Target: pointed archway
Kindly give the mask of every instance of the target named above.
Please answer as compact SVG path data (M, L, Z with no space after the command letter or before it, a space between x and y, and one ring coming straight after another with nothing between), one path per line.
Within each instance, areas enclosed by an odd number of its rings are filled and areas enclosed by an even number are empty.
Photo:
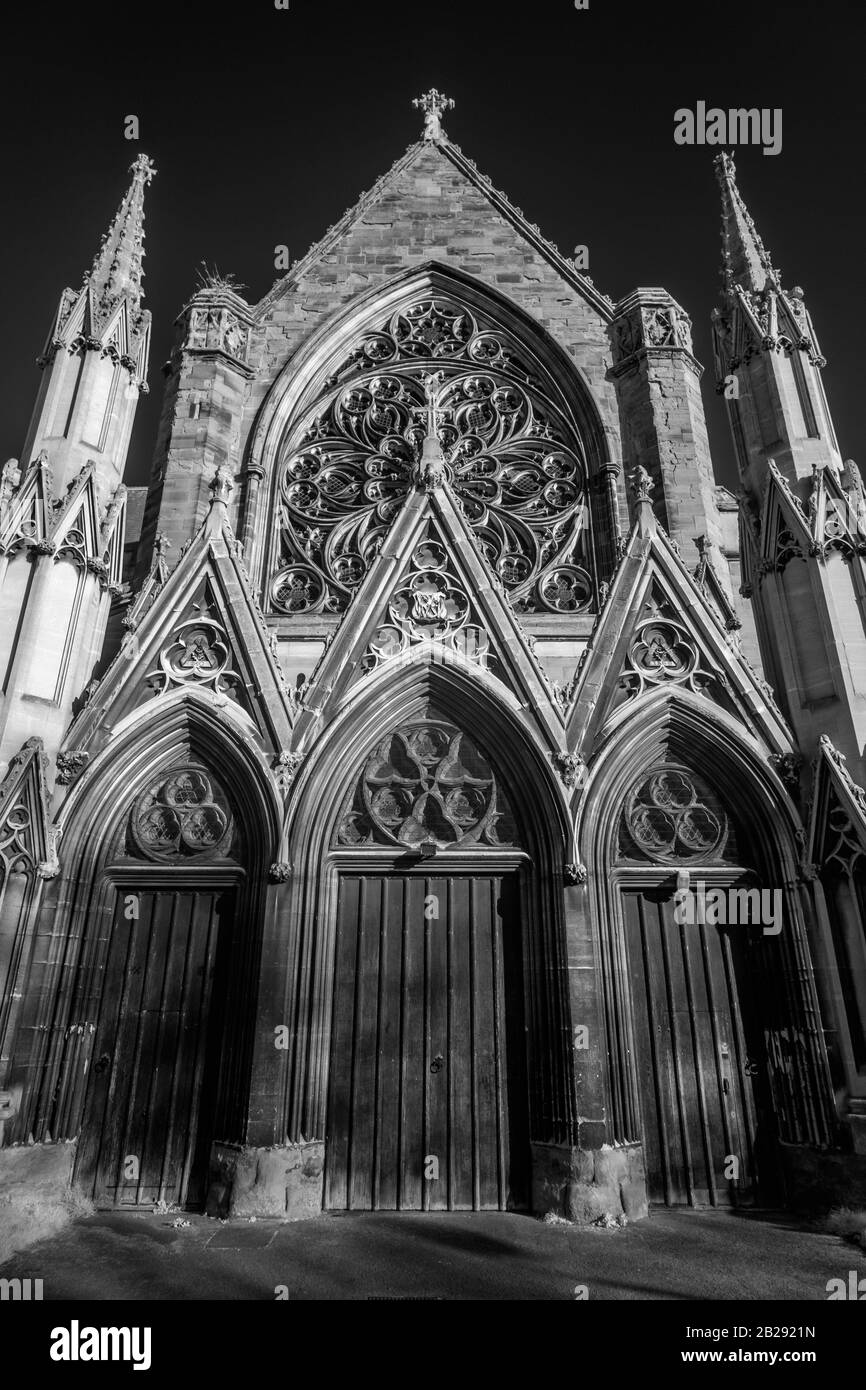
M778 1141L821 1144L831 1132L832 1096L824 1047L812 1024L817 1002L798 873L798 819L779 779L732 720L696 697L680 692L651 699L607 743L592 766L578 832L586 850L595 923L602 955L612 1111L617 1138L642 1140L650 1199L670 1205L721 1205L778 1199Z
M441 667L419 658L378 688L375 701L353 701L324 730L298 774L286 835L293 873L273 927L282 952L282 999L270 998L288 1039L275 1131L252 1122L251 1140L264 1148L286 1134L290 1144L315 1144L325 1169L323 1203L338 1208L447 1209L531 1206L532 1143L570 1143L573 1127L572 1061L568 1044L567 964L559 892L568 822L554 776L526 725L459 666ZM272 1076L273 1041L262 1026L257 1069Z
M78 1138L74 1181L99 1206L150 1207L161 1201L200 1208L206 1199L212 1140L242 1137L247 1114L266 869L280 836L280 808L262 762L240 722L213 700L184 691L164 701L156 720L152 706L135 712L77 784L62 811L63 869L50 888L55 950L45 953L32 977L21 1032L34 1041L21 1063L33 1078L25 1121L36 1138Z

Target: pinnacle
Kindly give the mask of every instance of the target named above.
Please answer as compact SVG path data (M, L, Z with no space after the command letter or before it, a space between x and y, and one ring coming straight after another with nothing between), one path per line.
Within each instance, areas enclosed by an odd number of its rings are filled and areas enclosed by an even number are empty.
M101 310L108 311L123 294L129 296L138 309L143 293L142 289L144 246L144 190L156 174L156 167L146 155L140 154L130 167L132 180L95 258L88 278L92 285Z
M722 151L715 159L714 163L722 197L722 218L723 276L726 288L729 292L736 285L747 291L761 293L768 284L778 286L779 277L739 191L736 181L736 167L732 156Z

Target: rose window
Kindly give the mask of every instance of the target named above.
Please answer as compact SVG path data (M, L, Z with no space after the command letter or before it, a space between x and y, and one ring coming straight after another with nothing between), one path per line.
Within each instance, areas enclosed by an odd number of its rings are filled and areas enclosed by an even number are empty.
M435 432L444 459L445 475L487 559L521 611L574 612L590 608L594 597L587 521L585 464L581 444L560 400L554 401L506 333L485 331L474 316L445 299L427 298L392 316L385 329L368 336L326 384L326 393L296 428L281 462L279 477L279 562L270 580L269 602L275 612L343 611L376 557L388 530L411 487L425 437Z

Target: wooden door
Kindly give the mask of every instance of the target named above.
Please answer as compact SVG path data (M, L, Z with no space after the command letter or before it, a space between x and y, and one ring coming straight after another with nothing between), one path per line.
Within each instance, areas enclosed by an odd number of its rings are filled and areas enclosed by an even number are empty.
M524 1011L517 887L512 876L373 876L348 874L341 877L328 1115L326 1206L339 1209L460 1210L528 1207L528 1137Z
M753 1029L745 928L674 922L674 904L668 891L628 890L623 897L645 1159L650 1200L669 1205L733 1205L752 1201L756 1189L758 1088L756 1055L758 1042Z
M221 1006L225 996L227 938L232 916L231 891L140 891L127 887L118 891L78 1158L77 1180L100 1207L149 1207L160 1201L194 1207L204 1204L221 1038Z

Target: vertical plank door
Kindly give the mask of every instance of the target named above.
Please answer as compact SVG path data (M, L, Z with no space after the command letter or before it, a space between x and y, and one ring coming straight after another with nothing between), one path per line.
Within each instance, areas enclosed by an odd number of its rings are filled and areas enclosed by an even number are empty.
M341 877L329 1094L326 1205L332 1209L453 1210L524 1208L528 1205L528 1136L523 988L516 886L511 876L465 875L442 877L346 874Z
M105 972L101 1011L94 1045L76 1177L100 1207L147 1207L160 1202L201 1207L206 1195L207 1167L222 1019L211 1017L224 992L225 970L219 950L220 924L231 921L232 894L224 891L119 891ZM136 899L138 915L128 919L124 904Z
M743 929L674 922L671 895L626 889L623 900L649 1200L670 1205L737 1205L753 1198L756 1176L756 1100L747 1035L750 1002L741 996L750 979L745 967Z

